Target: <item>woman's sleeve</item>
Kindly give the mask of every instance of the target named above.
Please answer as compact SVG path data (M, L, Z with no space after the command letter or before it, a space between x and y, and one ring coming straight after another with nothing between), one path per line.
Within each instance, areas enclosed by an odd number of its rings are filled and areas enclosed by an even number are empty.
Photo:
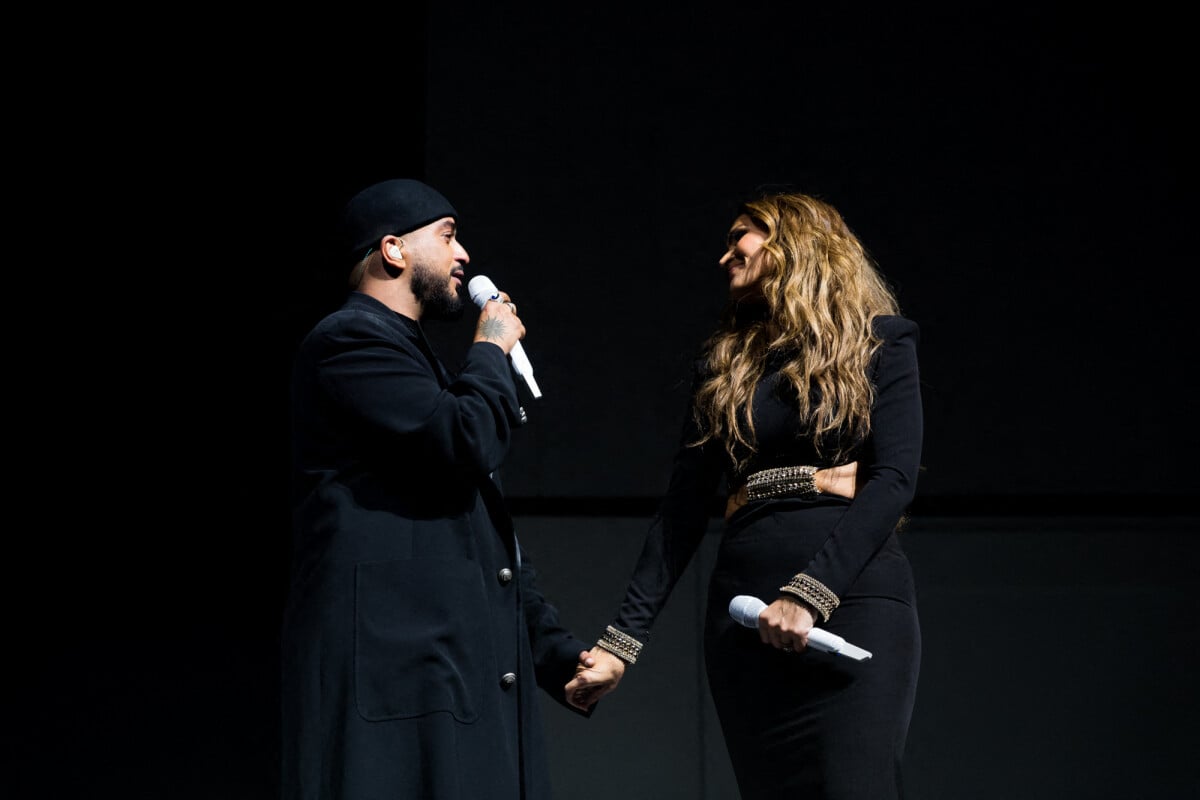
M692 559L707 530L711 516L711 503L723 473L723 461L719 443L711 440L700 446L692 446L699 434L689 407L673 462L668 488L657 513L651 522L613 627L643 643L649 640L650 629L680 577ZM699 384L698 372L692 388Z
M874 377L876 396L871 415L871 433L859 463L860 485L853 500L825 543L802 572L793 579L793 594L798 594L816 607L822 618L826 619L878 549L891 534L914 497L922 448L923 418L917 354L919 327L912 321L896 315L877 319L878 331L885 340L878 355Z

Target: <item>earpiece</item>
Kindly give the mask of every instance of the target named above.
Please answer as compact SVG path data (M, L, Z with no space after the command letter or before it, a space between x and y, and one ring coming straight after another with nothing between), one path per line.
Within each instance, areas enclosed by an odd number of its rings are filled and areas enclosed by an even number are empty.
M391 257L399 259L403 259L402 253L399 247L393 244L389 246L388 252Z

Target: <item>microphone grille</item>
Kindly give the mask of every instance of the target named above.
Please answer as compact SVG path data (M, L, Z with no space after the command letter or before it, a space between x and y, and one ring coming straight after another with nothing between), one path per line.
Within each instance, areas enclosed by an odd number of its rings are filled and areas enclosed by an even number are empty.
M494 295L498 294L498 290L493 282L487 277L483 275L477 275L468 281L468 292L475 303L481 307Z
M758 615L767 604L757 597L746 595L738 595L732 599L729 605L730 616L738 623L746 627L758 628Z

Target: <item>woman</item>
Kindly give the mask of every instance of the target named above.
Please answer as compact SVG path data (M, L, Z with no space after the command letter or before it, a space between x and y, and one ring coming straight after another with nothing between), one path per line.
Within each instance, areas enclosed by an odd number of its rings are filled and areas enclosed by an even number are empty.
M897 300L866 251L834 207L810 195L783 192L743 203L730 229L720 265L729 275L730 303L696 366L692 403L666 496L652 524L617 617L591 652L598 664L591 670L581 668L566 688L573 703L585 707L613 689L650 638L650 629L706 532L709 501L724 476L730 489L724 530L709 586L705 643L707 676L742 799L794 797L881 800L902 796L900 766L915 696L920 656L920 635L912 574L897 531L915 491L923 428L917 357L918 325L900 316ZM874 654L865 662L806 647L814 625ZM728 604L738 594L763 598L757 633L731 620Z

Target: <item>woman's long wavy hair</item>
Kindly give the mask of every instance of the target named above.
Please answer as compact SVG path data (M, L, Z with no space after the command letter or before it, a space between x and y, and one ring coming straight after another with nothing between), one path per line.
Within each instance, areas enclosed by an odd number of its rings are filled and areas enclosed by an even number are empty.
M897 299L866 250L835 208L811 195L781 192L746 202L739 209L766 232L760 307L752 311L736 300L727 305L719 327L706 343L707 377L698 390L693 411L703 434L696 445L715 438L722 441L739 473L757 448L751 413L756 386L765 371L768 356L777 354L786 359L780 375L793 385L804 435L810 438L818 454L838 462L870 432L870 412L875 393L867 368L881 341L871 329L874 316L900 313Z

